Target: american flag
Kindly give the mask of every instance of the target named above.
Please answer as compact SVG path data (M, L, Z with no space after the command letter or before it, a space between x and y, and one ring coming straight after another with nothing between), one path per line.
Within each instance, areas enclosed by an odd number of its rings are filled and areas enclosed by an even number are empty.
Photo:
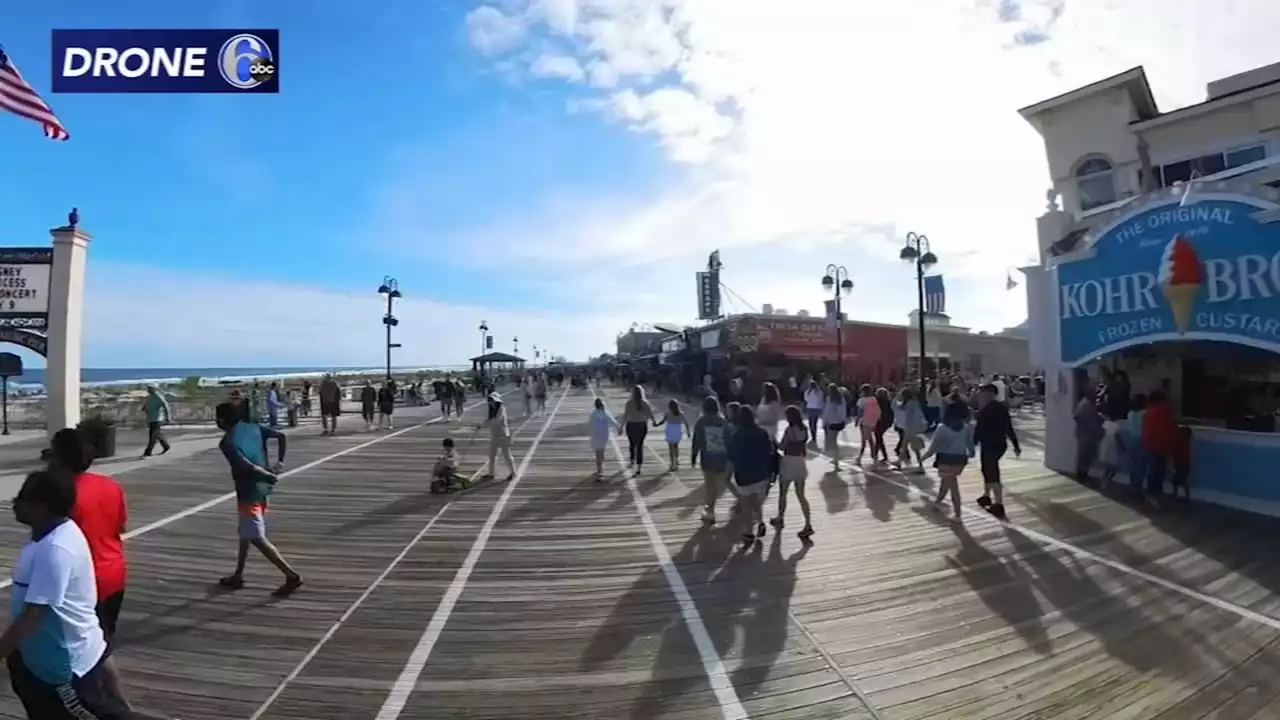
M45 136L52 139L66 141L71 136L51 109L40 96L23 78L0 46L0 108L41 124L44 128Z
M942 275L924 276L925 314L938 315L945 314L946 296Z

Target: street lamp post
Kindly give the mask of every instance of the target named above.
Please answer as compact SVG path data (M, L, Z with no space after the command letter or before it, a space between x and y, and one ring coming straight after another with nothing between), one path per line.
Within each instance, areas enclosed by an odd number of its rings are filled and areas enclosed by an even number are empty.
M481 351L480 355L482 356L486 353L489 328L486 321L482 320L482 321L478 328L481 335Z
M534 359L534 366L537 368L539 356L540 358L539 351L537 344L533 345Z
M938 263L938 258L931 250L928 237L909 231L904 245L899 254L900 260L915 264L918 301L917 315L919 351L918 370L920 388L923 393L926 382L926 342L924 277L927 270Z
M398 282L394 277L385 276L378 289L378 293L385 296L387 304L386 312L382 320L386 333L386 377L389 382L392 377L392 350L401 346L392 342L392 328L398 325L398 320L393 313L393 307L394 301L403 296L398 288Z
M833 294L836 332L837 336L837 379L843 386L843 339L842 316L842 298L851 292L854 285L845 266L829 264L826 269L826 273L822 278L821 283L824 289Z
M513 354L518 356L519 352L518 347L519 340L518 336L513 336Z

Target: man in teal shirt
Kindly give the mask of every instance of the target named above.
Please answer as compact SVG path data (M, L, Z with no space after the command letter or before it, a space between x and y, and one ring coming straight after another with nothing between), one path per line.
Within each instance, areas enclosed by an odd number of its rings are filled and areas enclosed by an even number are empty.
M143 406L148 426L148 441L143 454L143 458L151 456L154 448L157 443L161 446L161 454L167 453L170 449L170 445L162 430L163 425L169 422L171 418L170 408L166 399L159 391L157 385L148 385L147 394Z

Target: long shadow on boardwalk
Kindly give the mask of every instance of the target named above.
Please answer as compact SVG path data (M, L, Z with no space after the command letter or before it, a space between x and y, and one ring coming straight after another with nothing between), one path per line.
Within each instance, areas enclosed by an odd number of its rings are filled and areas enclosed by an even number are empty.
M986 606L1017 632L1035 652L1046 656L1052 652L1052 645L1041 619L1043 611L1031 587L1031 578L1013 559L1006 560L994 554L979 542L962 526L954 524L930 509L917 507L915 511L932 522L946 526L954 532L960 542L960 548L954 555L945 557L947 564L963 578Z
M161 639L205 626L211 623L225 623L270 604L276 603L280 599L267 595L258 595L245 598L249 602L231 607L219 604L209 605L217 600L231 597L235 591L224 589L214 583L206 588L204 595L169 607L160 612L144 616L141 620L124 624L119 632L113 639L113 646L147 645ZM189 611L194 611L199 617L189 618ZM183 622L174 622L172 618L184 617Z
M730 675L739 697L750 697L767 678L788 637L788 607L795 584L795 566L807 549L787 558L781 557L780 536L775 535L766 561L760 562L765 547L761 542L745 553L737 551L736 531L704 526L693 533L672 559L689 590L718 657L725 657L740 634L744 637L741 656L742 666ZM594 671L652 632L660 620L661 636L651 667L652 677L633 703L630 717L639 720L660 717L685 695L706 688L706 672L693 640L659 566L640 576L615 607L581 658L583 671ZM637 612L656 605L659 599L665 608L661 617L637 617Z
M1274 547L1280 543L1280 519L1204 503L1195 503L1189 508L1176 506L1158 510L1130 499L1126 487L1116 485L1112 492L1104 493L1150 521L1155 530L1171 538L1182 546L1211 559L1213 563L1193 565L1197 569L1210 568L1209 576L1198 577L1156 565L1158 559L1136 551L1105 525L1065 504L1043 501L1024 496L1018 497L1043 521L1060 534L1068 537L1086 535L1096 539L1083 545L1089 549L1115 558L1129 565L1193 588L1201 589L1204 584L1218 579L1222 573L1214 564L1248 579L1274 594L1280 594L1280 567L1269 554L1257 552L1259 547Z
M1102 587L1089 572L1110 572L1097 565L1068 554L1048 550L1013 528L1005 528L1005 535L1023 562L1035 570L1029 576L1031 585L1038 591L1071 622L1100 641L1108 654L1140 672L1154 671L1177 675L1182 673L1176 668L1197 661L1184 636L1170 633L1159 620L1172 612L1159 592L1145 592L1134 602Z
M1040 519L1061 532L1072 532L1095 539L1087 545L1104 547L1098 551L1130 566L1170 580L1195 589L1201 582L1219 577L1221 573L1213 569L1207 578L1184 578L1180 573L1157 566L1154 559L1128 545L1116 531L1064 504L1024 500L1024 505ZM1144 635L1139 643L1120 635L1104 643L1114 656L1139 669L1147 669L1151 662L1141 656L1145 646L1148 658L1159 659L1159 670L1170 673L1184 661L1194 663L1205 657L1212 658L1223 666L1232 667L1237 661L1222 653L1214 640L1198 630L1184 627L1175 639L1157 629L1146 629L1158 637L1153 642L1150 635ZM1227 536L1233 549L1246 538L1263 543L1262 533L1275 531L1278 524L1272 519L1229 510L1223 510L1206 519L1207 524ZM1241 567L1233 567L1226 560L1220 560L1230 571L1238 572L1265 587L1276 580L1274 568L1268 574L1256 563L1247 563L1236 555L1230 557L1240 559ZM1144 509L1158 527L1165 523L1181 527L1197 520L1176 512ZM1034 553L1052 557L1052 553L1014 530L1006 529L1011 541L1026 555ZM1139 613L1149 624L1155 622L1122 599L1107 597L1103 603L1121 603L1131 613ZM1186 545L1213 558L1206 545L1222 551L1207 539L1202 544ZM1143 609L1157 611L1165 601L1143 600ZM1061 588L1059 598L1050 597L1052 602L1069 597L1069 589ZM1167 591L1148 590L1147 595L1167 596ZM1228 526L1231 522L1240 523L1245 529L1241 530ZM1252 552L1257 555L1257 547L1271 547L1266 544L1254 544ZM1076 621L1081 627L1092 632L1091 626ZM1249 536L1250 531L1258 531L1260 536ZM1165 643L1169 650L1164 650L1157 643ZM1075 619L1064 607L1064 614ZM1109 622L1106 616L1097 622Z

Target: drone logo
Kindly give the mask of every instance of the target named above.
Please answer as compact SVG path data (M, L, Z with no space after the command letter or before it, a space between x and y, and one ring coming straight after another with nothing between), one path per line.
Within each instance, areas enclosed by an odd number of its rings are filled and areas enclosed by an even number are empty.
M218 56L218 65L223 79L233 87L243 90L253 89L271 80L276 75L276 65L272 50L262 38L252 34L242 33L232 37L223 44Z

